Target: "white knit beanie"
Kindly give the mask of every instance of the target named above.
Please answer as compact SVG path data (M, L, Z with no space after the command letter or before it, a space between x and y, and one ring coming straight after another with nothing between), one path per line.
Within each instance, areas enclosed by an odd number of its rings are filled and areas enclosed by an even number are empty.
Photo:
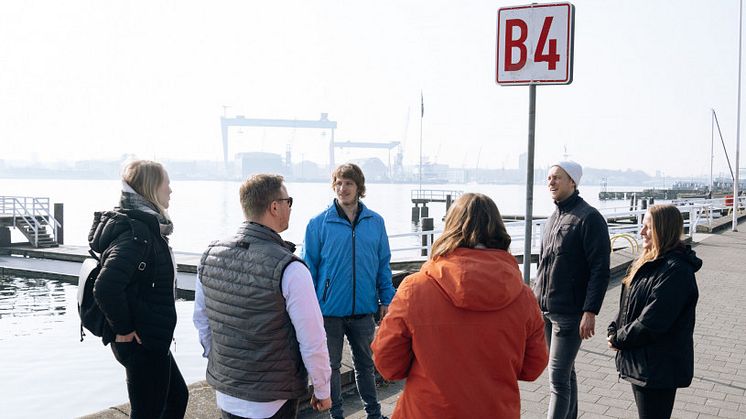
M578 187L583 173L582 167L578 163L571 161L560 161L552 166L557 166L563 169L567 173Z

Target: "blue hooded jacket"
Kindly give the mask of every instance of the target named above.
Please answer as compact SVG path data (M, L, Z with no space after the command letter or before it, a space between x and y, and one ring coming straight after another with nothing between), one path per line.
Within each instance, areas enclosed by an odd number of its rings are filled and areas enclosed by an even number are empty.
M392 275L390 265L390 250L383 218L359 202L359 213L354 226L347 219L340 216L334 201L325 211L310 220L306 229L302 257L307 264L311 272L321 310L324 316L340 317L376 313L380 304L389 305L395 293L392 283Z

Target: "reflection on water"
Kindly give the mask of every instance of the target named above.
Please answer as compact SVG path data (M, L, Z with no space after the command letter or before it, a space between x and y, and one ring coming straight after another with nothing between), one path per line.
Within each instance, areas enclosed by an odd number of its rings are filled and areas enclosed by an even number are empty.
M0 323L5 331L11 332L0 334L0 341L7 340L16 336L23 336L33 334L39 334L51 329L58 323L62 322L62 317L67 313L66 287L73 287L71 285L51 280L9 277L0 276Z
M39 417L60 418L77 417L95 412L127 401L124 370L115 360L109 348L102 345L101 339L89 334L81 343L79 330L80 322L77 312L77 286L63 282L41 279L26 279L0 276L0 383L1 419ZM188 384L205 378L206 361L201 355L202 349L192 322L193 301L176 301L178 321L175 332L178 348L171 349Z

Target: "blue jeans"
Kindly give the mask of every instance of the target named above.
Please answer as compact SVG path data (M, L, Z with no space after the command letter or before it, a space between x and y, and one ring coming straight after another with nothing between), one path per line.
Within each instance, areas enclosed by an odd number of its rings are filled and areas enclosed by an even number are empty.
M579 327L582 315L578 314L555 314L544 312L545 330L545 335L549 349L550 402L547 417L549 419L576 419L578 414L577 383L574 363L582 340L579 333Z
M324 317L324 324L327 336L327 343L329 352L331 368L331 391L332 405L330 413L332 418L343 418L340 370L341 366L344 337L346 335L352 351L356 382L358 392L363 402L368 418L377 419L381 417L381 408L377 398L375 379L375 370L370 346L374 337L375 325L373 314L353 317Z

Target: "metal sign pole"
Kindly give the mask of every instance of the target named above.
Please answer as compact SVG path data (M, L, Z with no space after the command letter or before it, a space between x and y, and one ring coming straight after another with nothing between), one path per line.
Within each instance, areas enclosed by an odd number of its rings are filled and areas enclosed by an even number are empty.
M529 116L528 139L527 173L526 182L526 201L525 224L525 237L523 259L523 265L524 283L530 286L530 273L532 250L532 215L533 197L534 175L535 115L536 84L529 84Z

